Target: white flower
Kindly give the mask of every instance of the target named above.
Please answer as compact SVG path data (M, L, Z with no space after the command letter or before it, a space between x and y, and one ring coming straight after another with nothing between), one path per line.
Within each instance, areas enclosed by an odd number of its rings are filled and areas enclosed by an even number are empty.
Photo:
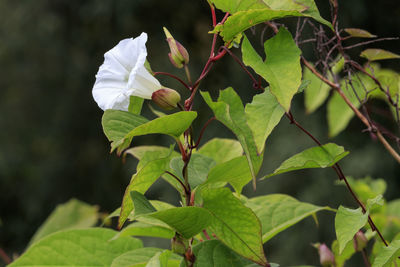
M104 54L104 63L100 66L92 92L94 99L102 110L109 109L128 110L130 96L136 96L151 100L152 93L162 88L160 84L148 71L144 65L146 60L147 52L145 44L147 40L147 33L142 33L139 37L126 39L119 42L119 44Z

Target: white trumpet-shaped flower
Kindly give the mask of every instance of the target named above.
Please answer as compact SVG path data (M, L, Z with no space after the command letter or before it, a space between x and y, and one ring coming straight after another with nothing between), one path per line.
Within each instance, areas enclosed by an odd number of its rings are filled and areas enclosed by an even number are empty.
M144 66L146 60L147 52L146 48L147 34L143 33L134 39L132 38L122 40L118 44L104 55L104 63L100 66L92 92L94 99L102 110L109 109L128 110L129 104L130 96L137 96L147 99L151 99L153 92L161 89L161 85L156 78L154 78Z

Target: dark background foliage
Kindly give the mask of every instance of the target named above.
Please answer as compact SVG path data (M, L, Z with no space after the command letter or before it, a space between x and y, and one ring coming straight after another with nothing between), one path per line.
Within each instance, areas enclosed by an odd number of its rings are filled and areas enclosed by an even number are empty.
M103 54L123 38L135 37L143 31L149 33L148 58L154 70L181 73L171 67L167 58L168 48L161 26L166 26L177 39L187 47L191 57L190 67L194 76L198 75L208 56L211 36L205 33L211 29L209 9L206 1L108 0L101 1L41 0L11 1L1 0L0 5L0 212L0 245L8 254L21 253L32 235L56 205L74 197L100 207L101 211L110 212L119 206L126 185L135 169L135 160L128 160L125 165L115 154L109 154L109 145L102 131L100 122L102 113L93 100L91 94L95 74L103 59ZM346 131L332 140L328 139L324 107L314 115L305 116L301 95L295 97L293 111L298 121L325 142L334 141L352 152L342 163L345 173L357 177L371 176L385 178L388 182L387 199L398 198L400 169L380 144L372 141L367 133L362 133L363 125L354 118ZM271 193L287 193L301 200L337 208L339 204L355 206L345 188L333 185L336 178L333 171L327 169L296 172L275 177L259 183L257 193L246 187L245 194L249 196ZM279 235L266 244L266 253L270 260L285 265L318 262L317 253L309 244L313 242L330 242L334 239L333 216L326 212L319 215L320 223L318 228L310 218ZM400 36L400 3L395 0L348 0L340 2L340 27L360 27L382 37ZM262 174L271 171L286 158L314 144L284 118L268 140ZM254 94L250 81L230 57L225 57L202 85L202 90L209 90L215 95L219 89L232 85L247 102ZM173 191L160 182L153 186L148 196L166 201L177 201ZM205 140L215 136L233 136L220 124L214 122L205 135ZM172 141L165 137L152 136L137 139L134 144L167 143ZM197 129L206 121L210 111L201 102L195 107L205 112L196 122ZM400 53L398 41L375 44L374 46ZM328 1L317 1L323 17L330 18ZM177 88L184 96L188 95L177 84L165 78L161 81L168 86ZM400 71L398 61L387 61L382 64ZM287 19L288 24L295 23L296 19ZM353 56L357 58L360 50L355 50Z

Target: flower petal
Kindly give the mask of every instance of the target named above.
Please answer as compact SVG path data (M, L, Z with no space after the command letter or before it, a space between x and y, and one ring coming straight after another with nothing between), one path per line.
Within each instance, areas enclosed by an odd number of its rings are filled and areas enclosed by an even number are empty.
M151 99L152 93L160 89L161 89L161 85L158 80L151 75L145 67L144 65L140 66L140 67L133 69L129 76L128 87L131 95L133 95L147 99Z

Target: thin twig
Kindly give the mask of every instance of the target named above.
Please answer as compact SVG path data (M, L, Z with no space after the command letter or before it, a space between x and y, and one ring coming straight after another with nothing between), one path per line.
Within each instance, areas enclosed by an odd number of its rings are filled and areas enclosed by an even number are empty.
M216 119L215 115L214 117L210 118L205 124L201 130L200 134L195 144L195 145L190 147L191 149L196 148L199 146L201 140L205 130L212 121L216 120Z
M366 41L352 45L343 47L343 49L348 50L357 47L365 45L372 43L383 41L396 40L400 39L397 37L387 37L385 38L380 38L372 40Z
M163 75L168 76L178 81L184 86L188 89L190 90L190 86L186 84L183 80L176 76L172 74L164 72L154 72L153 74L154 76L159 75Z

